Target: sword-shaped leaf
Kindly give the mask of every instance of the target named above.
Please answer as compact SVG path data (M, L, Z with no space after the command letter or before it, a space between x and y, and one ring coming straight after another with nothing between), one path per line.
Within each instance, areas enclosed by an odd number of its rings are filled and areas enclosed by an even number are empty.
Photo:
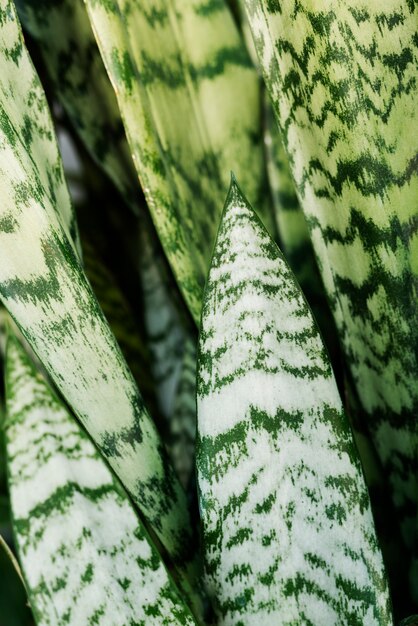
M217 238L205 292L200 333L197 382L198 424L197 468L204 537L207 582L218 604L219 624L253 626L261 624L322 626L326 624L391 625L390 603L381 554L376 539L367 490L330 365L317 328L299 286L279 250L233 181L230 189Z
M50 193L43 183L48 177L42 157L37 162L20 148L16 122L12 123L8 113L11 108L16 119L20 101L13 98L15 90L29 94L31 84L36 83L34 71L29 77L26 72L27 58L13 6L8 0L0 0L0 48L1 52L0 93L0 268L0 297L53 380L111 465L172 557L181 562L185 549L190 556L190 532L185 495L164 455L162 444L127 365L106 322L71 246L56 216ZM37 106L46 106L43 92L37 86Z
M147 336L142 339L148 343L151 357L151 370L156 382L156 390L159 408L166 418L171 417L176 389L182 365L183 346L187 332L176 309L176 285L169 272L148 213L142 202L142 194L122 124L115 94L106 71L96 43L84 3L65 0L47 6L36 1L17 1L19 13L25 27L36 40L54 89L54 94L58 97L81 140L93 158L111 179L139 220L132 258L133 267L132 276L137 269L140 279L138 286L142 291L144 315ZM126 347L132 355L135 351L135 335L125 333L122 349L126 357ZM125 218L120 206L111 207L112 226L116 227L115 218L120 228ZM140 385L142 393L147 395L143 376ZM115 333L120 345L121 334ZM127 358L131 370L133 362ZM99 296L99 301L103 309L103 302ZM96 219L103 220L99 213ZM127 233L123 230L125 241Z
M9 482L15 534L32 608L38 624L45 626L90 624L120 626L134 624L150 626L195 624L189 610L183 605L176 588L126 494L91 441L30 362L16 338L10 335L7 350L6 387L7 414L6 431Z
M296 0L246 0L249 18L266 82L284 138L303 208L311 228L311 235L346 356L378 454L389 476L394 503L398 509L407 546L417 545L418 441L418 324L417 276L418 272L418 178L416 142L410 140L418 134L417 98L418 28L416 4L407 0L383 2L359 0L350 3L337 0L322 3L311 0L301 3Z
M87 0L91 20L106 67L115 89L138 174L160 239L177 281L194 318L199 319L203 286L222 202L220 191L227 183L225 176L233 166L246 183L250 197L264 205L264 165L260 127L260 101L258 80L228 9L223 2L192 1L178 0L168 3L162 0L147 0L140 3L129 0L118 0L112 3L99 0ZM269 219L269 207L265 207L264 218Z
M284 148L282 138L278 130L271 105L264 92L265 103L264 130L264 139L266 147L266 158L268 175L278 230L278 238L279 244L313 312L320 329L333 364L339 364L340 358L337 332L326 298L324 286L321 279L316 260L305 215L301 208L291 174L288 158Z

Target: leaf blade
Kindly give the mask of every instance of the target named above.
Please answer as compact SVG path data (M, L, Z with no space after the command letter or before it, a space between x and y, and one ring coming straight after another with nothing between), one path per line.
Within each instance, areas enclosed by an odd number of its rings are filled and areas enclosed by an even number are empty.
M123 624L130 620L150 624L195 624L194 620L179 598L178 593L126 494L82 429L55 396L43 378L36 372L16 338L12 336L8 339L6 378L7 410L6 433L10 489L15 532L33 610L38 622L46 625L60 623L77 624L89 622Z
M197 468L206 555L206 575L211 593L217 599L220 624L257 624L273 619L279 624L308 623L315 624L351 622L380 625L391 624L390 603L383 563L375 534L368 496L351 434L322 341L300 289L278 249L233 181L228 195L206 287L200 335L197 384L198 418Z
M263 0L246 0L246 6L265 79L288 152L303 209L311 229L311 236L346 357L378 455L389 477L389 484L405 542L409 549L416 544L416 516L418 425L416 417L418 404L417 315L417 214L418 178L416 174L416 151L409 138L417 132L416 97L417 30L415 8L406 1L393 5L359 2L354 6L331 1L323 10L313 1L298 10L296 2L270 3Z
M87 3L91 21L108 72L115 89L138 174L160 239L177 281L194 319L198 321L204 280L219 210L225 173L233 167L245 177L254 196L260 196L259 180L263 180L264 167L261 143L253 144L259 117L259 91L258 80L240 40L232 19L223 3L214 3L211 11L205 11L206 3L199 0L191 4L179 1L169 4L152 0L140 5L123 0L114 5L94 0ZM240 93L243 103L239 115L234 104ZM158 50L154 43L158 37Z
M39 181L37 167L43 167L19 151L15 153L13 140L4 124L0 128L1 200L0 241L1 254L0 273L0 297L34 351L63 395L86 428L175 561L182 561L191 536L185 495L166 459L161 441L140 394L80 265L77 256L62 227L49 193ZM28 63L13 5L7 0L0 0L0 45L2 52L2 65L14 64L14 70L0 73L1 107L7 100L7 94L13 94L13 86L20 81L23 93L28 88L26 72L19 73L20 63ZM21 54L13 59L12 54L17 42ZM20 194L16 185L24 186L25 194ZM186 561L191 557L188 546ZM30 82L34 78L31 68ZM42 90L39 96L45 100Z

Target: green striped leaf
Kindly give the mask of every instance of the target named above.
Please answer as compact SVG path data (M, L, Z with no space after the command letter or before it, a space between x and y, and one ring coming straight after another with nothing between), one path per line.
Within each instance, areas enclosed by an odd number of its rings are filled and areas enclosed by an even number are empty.
M184 297L195 320L199 319L202 291L222 199L222 190L227 184L225 178L232 167L242 176L251 198L263 208L264 164L261 137L259 130L261 116L258 80L228 9L223 2L200 0L189 2L178 0L168 4L162 0L150 0L140 3L124 0L111 3L99 0L88 0L87 5L92 23L104 61L115 90L137 171L160 239ZM263 216L268 220L269 212L267 206Z
M314 2L246 0L249 18L266 82L284 138L303 209L310 225L311 235L349 367L379 456L389 476L394 503L399 512L404 536L409 548L416 544L417 528L416 518L418 485L418 362L417 357L418 187L416 142L410 140L418 134L416 66L418 61L418 38L416 4L407 0L396 2Z
M282 139L276 125L270 103L265 101L265 118L264 139L266 147L268 176L273 198L273 202L279 235L280 245L286 257L302 288L311 281L315 270L315 262L308 227L297 197Z
M38 624L44 626L92 624L120 625L133 624L150 626L196 624L188 610L183 604L171 579L143 526L139 520L127 495L87 436L32 365L17 340L12 336L8 340L6 379L7 410L6 433L9 481L15 534L33 611Z
M50 6L26 0L17 4L25 27L36 40L54 89L81 140L94 159L114 183L129 206L139 217L132 255L133 275L136 269L139 274L138 288L142 291L146 335L140 339L148 344L151 358L151 370L156 386L158 408L167 419L171 417L182 365L183 346L187 332L177 310L176 301L176 286L168 271L151 222L142 201L140 188L121 120L115 94L104 67L91 27L84 3L65 0ZM110 310L103 297L104 282L95 280L93 287L113 331L134 375L138 373L138 344L135 333L124 331L114 318L115 309ZM127 232L122 222L127 221L119 205L111 208L111 219L113 228L117 218L125 241L133 234ZM140 376L135 376L146 399L150 400L142 367ZM87 275L91 281L91 255L85 258ZM91 207L83 207L82 211L91 213ZM95 221L93 225L95 233L98 225ZM83 246L89 246L84 237Z
M265 101L264 138L266 149L266 158L268 175L277 225L279 244L313 312L320 329L334 366L340 364L341 356L339 351L338 338L316 261L305 216L301 209L292 178L288 159L283 144L282 138L278 130L271 105L264 93Z
M171 277L158 248L158 242L148 237L145 231L139 234L139 240L142 257L138 269L141 282L146 333L151 359L151 372L155 383L157 400L160 411L164 418L169 421L173 412L174 400L181 373L184 346L188 336L188 331L180 316L175 290L173 286Z
M233 181L229 192L219 230L205 292L200 333L197 384L198 425L197 470L204 537L207 583L218 604L219 624L237 625L346 624L385 626L391 624L390 601L381 555L376 538L367 491L350 431L322 341L305 300L282 255Z
M39 177L37 167L42 167L43 158L36 162L15 147L18 142L7 113L12 107L16 118L20 101L13 101L10 96L19 88L22 93L29 93L34 74L33 70L29 84L24 70L27 59L13 7L7 0L0 0L0 42L2 65L0 76L2 121L0 131L0 297L60 391L92 437L172 557L181 562L187 547L187 558L191 556L189 522L185 495L165 457L162 444L127 365L106 322L71 246L57 219L49 193L42 183L47 176L47 171ZM38 101L46 106L43 94L38 88Z

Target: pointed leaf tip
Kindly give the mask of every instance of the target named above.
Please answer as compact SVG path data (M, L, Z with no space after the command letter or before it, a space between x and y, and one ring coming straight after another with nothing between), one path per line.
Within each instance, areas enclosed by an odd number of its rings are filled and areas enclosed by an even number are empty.
M312 624L341 623L346 617L347 595L357 616L374 615L368 625L379 626L391 624L389 597L382 558L377 545L366 489L348 424L320 335L298 284L280 252L237 185L232 181L220 226L205 291L200 335L197 380L198 440L196 457L203 526L207 582L217 600L223 623L261 623L268 603L268 621L300 623L301 611L312 616ZM346 527L355 529L347 542ZM295 589L298 584L304 590L299 596ZM373 584L367 577L373 571Z
M233 198L238 194L239 194L239 186L235 175L233 171L231 169L230 176L230 183L228 191L225 202L223 214L227 209L228 207L231 203ZM223 216L222 214L221 221L222 222L223 220Z

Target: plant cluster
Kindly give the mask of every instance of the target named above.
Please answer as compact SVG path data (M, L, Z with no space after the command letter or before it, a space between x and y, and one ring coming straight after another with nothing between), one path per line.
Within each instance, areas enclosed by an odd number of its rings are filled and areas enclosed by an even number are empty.
M0 610L0 626L129 626L384 626L417 624L418 586L418 114L418 6L414 0L353 0L0 0L0 244L1 358L3 374L0 527L2 540Z

